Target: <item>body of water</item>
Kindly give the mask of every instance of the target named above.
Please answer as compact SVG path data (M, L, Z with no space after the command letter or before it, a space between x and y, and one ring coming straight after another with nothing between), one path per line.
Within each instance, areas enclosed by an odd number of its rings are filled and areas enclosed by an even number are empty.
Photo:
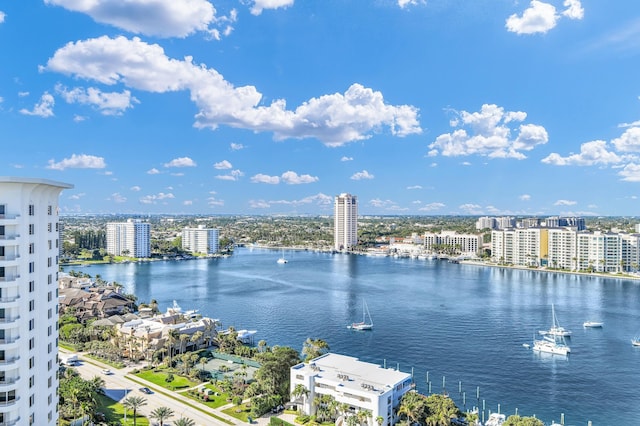
M586 425L590 419L594 426L636 424L640 396L640 348L632 347L630 339L640 334L640 282L628 280L485 267L436 261L332 254L301 251L284 251L288 264L277 264L281 251L240 248L230 258L72 267L76 270L121 283L143 303L155 298L163 311L176 300L183 309L199 309L201 314L222 320L223 326L257 330L256 341L265 339L268 345L287 345L301 351L305 338L320 338L328 342L332 351L413 373L419 391L441 393L444 387L460 408L481 407L486 413L499 411L506 414L534 415L548 424L564 415L566 425ZM574 332L568 342L572 351L569 357L536 354L522 344L531 344L536 332L551 327L551 304L562 326ZM367 304L374 323L373 331L360 332L347 329L349 323L362 320L363 299ZM584 329L581 324L590 319L604 322L603 329Z

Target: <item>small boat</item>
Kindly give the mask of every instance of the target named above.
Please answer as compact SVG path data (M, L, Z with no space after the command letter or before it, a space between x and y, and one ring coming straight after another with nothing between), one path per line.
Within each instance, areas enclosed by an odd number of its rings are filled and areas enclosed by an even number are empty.
M278 264L284 264L288 263L288 261L284 256L284 248L282 251L282 255L277 261Z
M544 336L549 335L557 337L570 337L572 332L559 325L555 312L554 306L552 303L552 327L548 330L540 330L539 333Z
M583 323L583 327L588 328L602 328L603 326L603 322L591 321L587 321Z
M638 347L640 347L640 337L636 336L631 341L632 345Z
M530 344L526 343L524 343L521 345L525 348L530 348Z
M346 327L353 330L362 331L372 330L373 326L373 321L372 321L366 301L363 301L363 318L361 322L356 322ZM367 321L368 318L368 323Z
M499 426L503 424L506 420L506 416L505 414L495 413L490 413L489 417L485 423L483 424L486 426Z

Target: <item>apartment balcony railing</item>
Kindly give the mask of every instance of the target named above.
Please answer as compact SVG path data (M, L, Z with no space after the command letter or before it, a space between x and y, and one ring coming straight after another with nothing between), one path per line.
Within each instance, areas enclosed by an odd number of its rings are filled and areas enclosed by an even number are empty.
M0 277L0 284L5 283L13 282L20 278L20 275L18 274L14 274L16 275L5 275L4 277Z
M14 240L20 237L20 234L15 233L11 233L9 234L0 234L0 240Z
M13 426L17 425L20 420L20 417L17 418L13 420L9 420L4 422L0 422L0 426Z
M0 339L0 345L5 345L15 343L19 340L19 336L17 337L13 337L2 339Z
M16 398L6 401L4 401L0 400L0 407L8 407L13 405L21 398L17 397L14 397Z
M4 366L11 365L17 362L20 358L19 356L17 357L1 359L0 360L0 366Z
M18 254L14 254L16 255L10 255L0 256L0 261L14 261L20 258L20 255Z
M4 317L0 318L0 324L10 324L16 322L20 319L20 316L18 315L16 316Z
M19 300L20 298L20 296L18 294L17 296L11 297L0 297L0 304L6 304L15 302Z

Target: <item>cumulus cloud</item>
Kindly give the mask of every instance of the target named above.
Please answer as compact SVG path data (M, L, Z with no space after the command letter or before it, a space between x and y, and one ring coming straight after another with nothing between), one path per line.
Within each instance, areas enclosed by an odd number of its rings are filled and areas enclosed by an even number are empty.
M291 171L286 171L288 172L283 173L281 177L282 181L287 184L306 184L315 182L319 180L319 177L313 176L307 174L299 175L295 172Z
M3 23L4 23L6 15L4 12L0 11L0 24Z
M523 194L518 197L521 201L529 201L531 198L532 197L528 194Z
M466 203L466 204L461 205L460 204L459 209L468 214L481 214L483 213L482 206L475 204L470 203Z
M163 164L165 168L184 167L196 167L197 165L191 158L187 157L179 157L181 158L176 158L167 163Z
M439 210L445 207L445 204L437 202L433 202L435 203L430 203L425 205L418 210L420 211L432 211Z
M86 169L101 169L106 168L106 164L104 158L91 155L81 154L72 154L71 158L66 158L58 162L52 159L48 163L47 169L62 171L69 168Z
M39 102L34 106L33 110L23 109L20 110L20 113L27 115L43 117L44 118L52 117L54 115L53 110L55 103L54 97L46 91L41 97Z
M228 161L226 160L224 160L220 162L214 164L214 168L218 169L219 170L231 169L233 168L232 164Z
M636 153L640 152L640 127L631 127L626 130L620 137L612 140L612 143L618 151L625 152L631 152Z
M561 200L557 200L554 204L556 206L569 206L577 204L577 202L576 201L560 199Z
M263 174L257 174L250 178L250 180L254 183L276 184L280 184L280 177L278 176L271 176Z
M294 4L294 0L254 0L253 5L250 9L251 14L256 15L260 15L264 9L270 9L285 8Z
M404 8L410 6L414 6L420 4L426 4L426 1L424 0L396 0L398 1L398 5L400 8Z
M141 197L139 201L143 204L155 204L159 201L170 199L174 199L176 197L171 193L166 193L160 192L160 193L153 195L147 195L143 197Z
M230 148L233 152L234 151L245 149L244 148L243 144L237 143L232 143L230 144Z
M123 203L127 201L127 198L122 195L119 193L113 193L107 200L113 201L117 203Z
M606 141L598 140L585 143L581 145L580 153L570 155L563 157L556 153L552 153L548 156L541 160L543 163L560 166L575 165L581 166L602 165L615 164L621 162L622 158L613 152L609 151Z
M130 190L135 192L139 192L141 189L141 187L136 185L137 186L134 186L130 187Z
M411 186L408 186L407 189L410 190L417 190L422 189L422 186L420 185L415 185Z
M214 178L222 180L235 181L239 180L240 177L244 176L244 174L242 171L235 169L237 170L232 170L229 174L225 175L218 175Z
M78 200L87 195L85 194L87 193L78 193L70 196L68 198L72 200Z
M527 117L525 112L505 112L504 108L491 104L484 104L479 112L453 111L458 116L450 123L455 127L464 127L456 129L451 133L442 134L430 145L428 155L433 156L440 154L447 156L479 155L494 158L511 158L522 159L526 158L522 151L530 151L538 145L548 143L548 134L544 127L532 124L522 124L514 131L518 134L514 139L511 134L512 130L506 125L513 122L521 122Z
M364 170L356 173L351 176L352 181L353 180L359 180L368 179L372 179L375 177L366 170Z
M565 0L563 5L567 8L558 15L555 5L536 0L532 0L521 16L514 14L507 18L505 25L508 31L520 34L525 34L546 33L557 25L558 20L564 17L574 20L581 20L584 16L584 10L580 0Z
M296 207L303 205L313 204L323 208L327 208L333 206L333 197L327 195L322 193L319 193L314 195L309 196L296 200L266 200L262 199L258 200L250 200L249 202L250 208L259 209L266 209L271 207L274 205L286 205Z
M629 163L622 168L617 174L622 178L621 180L629 182L640 182L640 164L633 163Z
M391 200L372 199L369 202L370 205L376 208L382 209L390 211L405 211L409 209L400 207L397 203Z
M137 34L142 34L161 37L178 37L183 38L199 31L210 33L220 33L219 26L224 27L223 32L228 31L227 26L230 21L235 21L235 11L228 17L216 17L216 10L208 0L95 0L91 1L73 0L45 0L46 4L60 6L71 11L83 13L88 15L97 22L110 25Z
M344 156L342 157L341 157L340 161L342 162L353 161L353 157L350 157Z
M273 132L275 140L316 138L328 146L339 146L349 142L365 139L387 127L394 136L402 137L423 132L418 121L418 108L408 105L387 105L381 93L356 83L351 85L344 93L336 93L309 99L294 110L287 109L285 100L277 99L268 104L254 86L235 87L215 70L193 63L191 56L179 61L168 57L160 45L143 42L138 38L128 39L122 36L114 38L103 37L70 43L58 50L43 69L70 75L108 85L123 84L130 88L157 93L188 90L199 111L196 116L195 127L215 129L221 125L261 132Z
M160 174L160 171L158 169L154 168L151 169L146 172L146 173L151 175Z
M68 103L77 103L91 106L97 109L104 115L121 115L126 109L133 108L133 103L140 103L135 97L131 96L131 92L125 89L122 93L113 92L109 93L103 92L99 89L91 87L87 89L81 88L75 88L70 90L61 85L56 85L56 92L61 95L64 100Z

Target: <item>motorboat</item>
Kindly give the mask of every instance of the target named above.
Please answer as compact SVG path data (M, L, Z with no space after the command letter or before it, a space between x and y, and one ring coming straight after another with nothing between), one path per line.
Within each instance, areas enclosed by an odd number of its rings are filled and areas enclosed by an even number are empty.
M554 306L552 303L552 327L548 330L540 330L539 333L544 336L550 335L556 337L571 337L572 332L559 325L555 312Z
M561 335L559 339L555 337L544 336L543 339L534 339L533 346L532 350L537 352L554 354L567 356L571 351L569 346L564 342L564 339Z
M503 424L506 420L506 416L505 414L497 413L491 413L488 418L484 424L484 426L499 426Z
M602 328L603 326L603 322L593 321L587 321L583 323L583 327L588 328Z

